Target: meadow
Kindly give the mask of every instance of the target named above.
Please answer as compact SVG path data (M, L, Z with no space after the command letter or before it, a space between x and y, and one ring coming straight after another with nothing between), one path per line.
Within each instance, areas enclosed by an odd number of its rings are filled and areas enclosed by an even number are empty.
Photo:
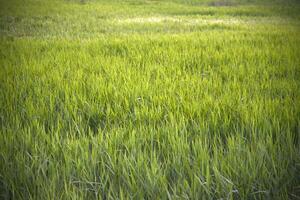
M133 0L0 0L0 199L202 199L300 199L300 1L285 0Z

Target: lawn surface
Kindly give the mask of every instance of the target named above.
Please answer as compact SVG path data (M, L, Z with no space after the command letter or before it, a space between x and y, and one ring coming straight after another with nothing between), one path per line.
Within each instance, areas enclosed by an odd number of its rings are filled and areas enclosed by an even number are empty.
M213 199L300 199L300 5L298 1L252 0L226 0L220 1L198 0L111 0L0 0L0 199Z

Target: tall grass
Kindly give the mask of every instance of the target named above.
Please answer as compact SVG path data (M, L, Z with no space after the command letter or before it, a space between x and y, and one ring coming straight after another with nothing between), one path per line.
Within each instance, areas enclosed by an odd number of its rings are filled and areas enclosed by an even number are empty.
M298 5L289 6L247 4L242 6L216 7L197 6L168 1L153 2L131 1L121 3L96 1L86 1L84 5L69 1L16 1L10 2L1 0L0 14L0 197L4 199L293 199L299 198L300 170L299 144L300 88L300 41Z

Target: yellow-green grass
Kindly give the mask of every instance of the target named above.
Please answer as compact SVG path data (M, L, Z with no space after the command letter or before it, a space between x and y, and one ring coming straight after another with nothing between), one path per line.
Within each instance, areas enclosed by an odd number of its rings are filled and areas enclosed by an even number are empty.
M0 199L295 199L300 198L300 150L299 146L300 120L300 6L296 1L190 1L148 1L144 0L130 1L13 0L0 0Z

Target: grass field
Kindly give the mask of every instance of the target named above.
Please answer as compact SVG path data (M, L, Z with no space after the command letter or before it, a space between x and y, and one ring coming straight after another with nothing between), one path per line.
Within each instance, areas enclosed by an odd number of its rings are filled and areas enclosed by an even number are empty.
M217 1L201 0L54 0L0 0L0 199L203 199L300 199L300 1L252 0L221 0Z

